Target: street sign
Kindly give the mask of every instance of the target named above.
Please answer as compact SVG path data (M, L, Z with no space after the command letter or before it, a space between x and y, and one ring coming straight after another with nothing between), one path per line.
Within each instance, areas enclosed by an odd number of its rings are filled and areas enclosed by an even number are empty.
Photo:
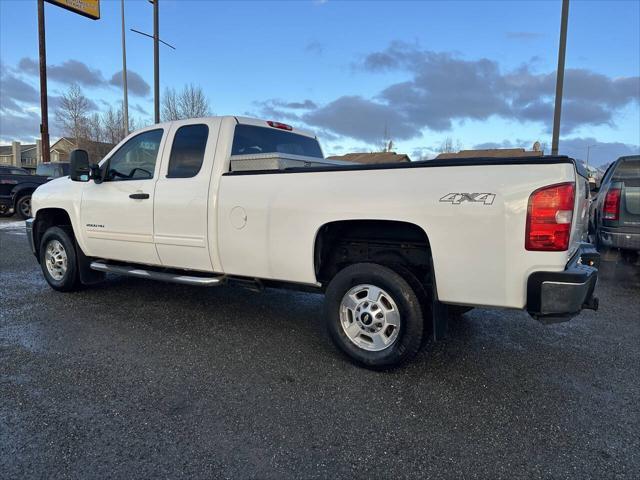
M94 20L100 19L100 0L44 0L47 2L61 7Z

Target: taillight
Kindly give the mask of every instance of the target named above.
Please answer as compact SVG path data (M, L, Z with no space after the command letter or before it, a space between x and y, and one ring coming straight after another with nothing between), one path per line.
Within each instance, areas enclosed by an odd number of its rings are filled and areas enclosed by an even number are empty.
M289 125L283 123L272 121L267 121L267 124L272 127L289 131L293 131L293 127Z
M571 226L574 207L575 183L562 183L541 188L533 192L529 197L527 215L525 239L525 249L532 251L563 251L568 249L571 230Z
M621 188L611 188L607 193L605 197L603 209L603 218L607 220L619 220L619 212L621 192Z

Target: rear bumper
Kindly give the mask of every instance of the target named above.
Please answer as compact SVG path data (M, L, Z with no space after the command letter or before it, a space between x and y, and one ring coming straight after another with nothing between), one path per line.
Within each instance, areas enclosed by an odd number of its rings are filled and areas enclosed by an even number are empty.
M608 247L640 251L640 231L636 232L624 232L616 231L602 227L599 231L599 243Z
M598 306L598 299L594 295L597 278L599 262L599 254L592 245L583 243L562 272L534 272L529 277L527 287L527 310L533 317L546 323L551 323L567 320L579 313L583 308L597 310Z

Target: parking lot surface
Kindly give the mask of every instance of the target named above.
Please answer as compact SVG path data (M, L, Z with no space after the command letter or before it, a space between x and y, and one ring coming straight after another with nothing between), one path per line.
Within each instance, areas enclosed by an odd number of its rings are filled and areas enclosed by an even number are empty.
M111 276L105 284L67 295L49 289L27 245L23 225L14 218L0 221L0 478L451 478L640 478L640 267L613 260L604 263L597 291L602 304L599 312L586 311L568 323L543 326L522 312L474 310L452 324L446 340L429 346L407 367L382 374L355 367L332 347L322 328L322 296L269 289L261 293L233 287L204 289Z

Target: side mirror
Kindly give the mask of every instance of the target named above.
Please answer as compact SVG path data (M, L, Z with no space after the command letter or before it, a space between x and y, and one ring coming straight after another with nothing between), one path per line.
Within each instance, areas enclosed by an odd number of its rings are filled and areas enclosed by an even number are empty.
M71 180L85 182L89 181L90 168L89 167L89 159L87 151L78 149L75 149L70 154L70 176Z

